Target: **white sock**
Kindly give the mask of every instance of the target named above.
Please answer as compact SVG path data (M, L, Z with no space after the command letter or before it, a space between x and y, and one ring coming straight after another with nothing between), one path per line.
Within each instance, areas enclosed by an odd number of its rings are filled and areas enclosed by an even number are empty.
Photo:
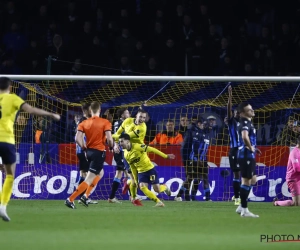
M1 209L6 210L6 205L0 205L0 211Z
M249 212L248 208L242 208L242 213L248 213Z

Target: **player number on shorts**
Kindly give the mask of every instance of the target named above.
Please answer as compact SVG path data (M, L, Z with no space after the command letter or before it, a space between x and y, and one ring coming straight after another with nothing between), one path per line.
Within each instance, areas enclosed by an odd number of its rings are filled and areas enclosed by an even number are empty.
M151 175L150 177L150 181L153 181L151 182L155 181L155 175Z

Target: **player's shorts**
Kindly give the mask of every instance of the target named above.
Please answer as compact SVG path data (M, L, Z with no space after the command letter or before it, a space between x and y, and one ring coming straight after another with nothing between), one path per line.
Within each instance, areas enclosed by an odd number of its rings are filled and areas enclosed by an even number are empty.
M182 163L183 165L186 169L186 171L190 163L189 156L186 151L186 150L181 149L181 153Z
M77 155L79 162L79 170L84 172L88 172L89 168L89 163L86 158L85 153L77 153Z
M242 152L241 154L241 151L238 152L238 162L241 173L241 177L245 178L250 179L255 175L256 175L256 162L255 158L250 158L249 155L253 155L253 154L249 149L245 148ZM244 155L241 155L242 153Z
M97 175L100 173L103 168L103 163L104 165L106 155L106 151L102 151L95 149L87 149L87 157L89 164L89 172L93 173Z
M190 150L189 150L185 148L183 149L182 147L180 151L181 156L184 166L185 166L186 161L189 161Z
M292 198L293 197L298 196L300 195L300 179L296 179L292 180L289 180L287 183L289 189L291 193Z
M197 178L197 179L204 175L207 175L208 173L208 165L207 161L190 161L188 166L186 168L186 175L193 178Z
M114 159L116 163L116 170L124 171L125 169L125 165L123 161L123 151L119 152L121 153L114 153Z
M16 149L14 144L7 143L1 142L0 143L0 156L2 159L2 163L5 164L12 164L16 162Z
M229 152L229 159L230 167L232 171L232 172L236 172L240 171L240 168L237 166L238 162L237 164L238 152L238 147L233 147L235 148L231 148Z
M142 173L138 173L138 179L139 183L157 184L159 184L159 179L158 174L155 168L153 168L147 171Z

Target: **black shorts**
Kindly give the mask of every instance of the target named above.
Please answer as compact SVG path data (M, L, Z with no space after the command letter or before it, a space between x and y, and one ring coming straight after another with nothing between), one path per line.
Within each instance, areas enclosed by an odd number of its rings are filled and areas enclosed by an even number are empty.
M229 152L229 159L230 167L233 173L234 172L239 172L240 170L240 169L237 162L238 150L238 149L236 146L235 148L231 148Z
M103 168L103 163L104 165L106 155L106 151L102 151L95 149L87 149L87 157L89 164L89 172L93 173L97 175L100 173Z
M189 157L190 153L191 150L190 150L186 148L183 149L182 147L180 150L181 157L184 165L187 165L185 164L187 160L188 161L189 161Z
M116 163L116 170L124 171L125 170L125 166L123 160L123 152L119 152L121 153L114 153L114 159Z
M0 142L0 156L2 159L2 163L5 164L12 164L16 162L16 149L14 144L7 143L3 142Z
M84 172L88 172L89 168L89 163L86 158L84 151L83 153L77 153L77 157L79 161L79 170Z
M241 173L241 177L244 178L248 179L252 179L253 176L256 175L256 163L255 158L238 158L238 162L240 169Z
M204 175L207 175L208 173L208 165L207 161L190 161L188 166L186 168L186 176L190 176L188 177L198 179L200 178Z

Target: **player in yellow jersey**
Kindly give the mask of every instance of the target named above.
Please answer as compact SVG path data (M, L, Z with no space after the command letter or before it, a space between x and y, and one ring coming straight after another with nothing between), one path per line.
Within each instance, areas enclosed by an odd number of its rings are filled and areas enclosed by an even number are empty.
M147 112L143 110L139 110L136 116L136 118L132 118L130 117L124 120L124 121L115 134L112 136L115 141L118 141L120 135L124 132L130 136L130 139L132 143L138 143L143 144L146 133L147 127L145 123Z
M142 109L139 109L136 115L136 118L129 118L125 119L114 135L112 136L115 141L118 142L119 137L122 133L126 133L130 136L131 140L132 141L130 142L143 144L145 138L147 127L145 123L147 112ZM126 170L127 170L131 180L128 181L128 183L124 183L127 187L123 187L123 189L128 190L128 184L129 184L129 186L130 192L137 193L137 187L135 183L130 181L133 179L129 165L124 158L123 161ZM140 202L138 199L134 199L131 195L131 200L133 204L138 206L142 204ZM114 152L117 153L121 153L120 148L118 143L115 143ZM127 192L126 190L125 193Z
M139 186L143 193L150 199L156 202L156 207L164 207L164 204L159 200L155 194L148 189L148 184L152 184L154 191L158 193L164 192L170 196L171 194L170 189L165 185L159 185L159 179L158 174L147 153L150 152L154 153L164 158L175 159L175 154L166 154L154 148L144 144L138 143L132 143L128 134L122 134L119 138L119 142L120 146L124 149L124 157L129 164L134 178L134 181L139 183ZM132 194L133 196L137 194Z
M16 152L15 143L14 128L14 124L16 117L17 112L21 109L26 112L36 115L41 116L48 116L56 120L60 120L60 115L48 112L41 109L35 108L24 102L21 98L14 94L10 94L11 88L11 79L4 77L0 77L0 154L6 175L6 177L3 186L2 193L0 193L0 217L5 221L10 221L10 219L6 212L6 208L9 201L12 193L14 177L16 165Z

